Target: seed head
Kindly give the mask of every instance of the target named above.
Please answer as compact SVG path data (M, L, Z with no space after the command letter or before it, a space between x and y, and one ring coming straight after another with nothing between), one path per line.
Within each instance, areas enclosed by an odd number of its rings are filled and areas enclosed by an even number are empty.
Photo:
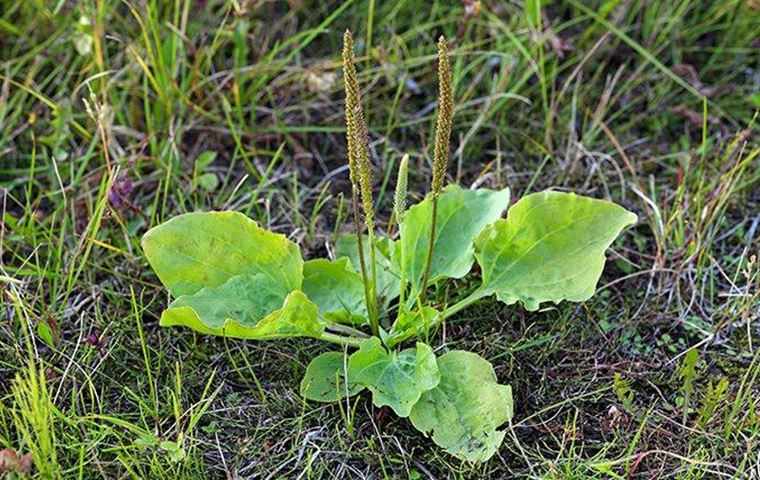
M374 219L372 189L373 180L369 156L369 146L367 129L361 104L360 93L355 66L355 59L353 39L351 33L347 30L344 35L343 64L346 101L345 113L346 117L349 169L350 177L353 185L360 190L367 228L372 230L374 226Z
M344 82L345 94L345 115L347 131L348 160L350 177L351 181L355 186L358 185L358 169L356 163L356 155L355 133L356 127L353 115L354 110L357 108L359 95L358 86L354 64L353 38L348 30L344 33L344 43L342 55L343 59Z
M437 196L442 189L449 158L450 146L450 137L452 129L454 110L453 90L451 69L449 61L448 44L442 35L438 42L438 71L439 85L438 112L436 124L433 165L433 172L431 186L433 194Z

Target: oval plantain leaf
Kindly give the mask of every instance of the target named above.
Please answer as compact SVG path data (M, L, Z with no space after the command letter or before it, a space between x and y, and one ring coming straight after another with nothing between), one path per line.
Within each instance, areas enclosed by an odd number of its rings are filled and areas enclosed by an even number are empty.
M265 317L254 327L248 330L246 338L265 339L271 339L301 336L319 338L325 329L325 324L318 319L318 307L308 299L306 295L299 290L293 290L286 298L282 308Z
M335 402L343 398L352 396L360 392L364 387L354 382L347 381L346 373L348 366L347 356L342 352L326 352L312 359L306 370L300 389L301 394L307 399L322 402Z
M378 296L387 300L391 300L399 295L399 274L391 260L391 253L394 248L395 242L387 237L376 236L377 284L377 288ZM335 253L338 258L347 257L350 261L356 273L360 275L361 270L356 239L355 235L343 235L337 239L335 247ZM363 247L365 254L365 262L367 262L367 268L369 274L369 241L367 236L363 236Z
M287 292L285 288L268 277L259 274L235 276L220 286L203 288L195 294L180 296L162 314L160 321L161 326L185 326L205 334L223 335L229 337L255 339L271 339L298 336L319 337L326 327L318 318L316 305L309 300L304 293L298 290Z
M302 291L319 307L320 314L327 320L342 323L362 324L367 323L367 312L361 276L353 271L347 258L341 258L334 262L324 259L311 260L304 263Z
M511 207L505 220L500 220L487 227L475 240L476 257L481 267L483 279L482 291L486 294L496 293L498 299L509 305L521 301L529 311L538 309L540 302L551 301L557 303L563 300L584 301L593 295L605 263L605 251L624 228L636 222L636 215L613 203L567 193L548 191L525 196Z
M464 351L451 351L438 358L437 362L440 373L440 382L437 387L424 393L411 411L410 418L416 429L427 434L432 433L432 438L435 443L456 457L472 462L485 461L496 452L505 435L505 431L498 431L497 428L512 417L513 405L511 387L498 384L493 368L489 362L475 353Z
M438 201L435 240L429 278L429 284L443 278L461 278L470 271L474 262L473 240L483 229L487 225L499 219L509 203L509 189L495 191L486 189L466 190L454 184L447 186L439 196ZM406 212L400 230L400 239L393 253L393 259L399 271L403 265L406 279L412 285L411 301L419 292L428 253L432 213L432 198L429 194L423 201L413 206Z
M206 287L215 287L221 285L233 277L242 274L262 274L291 291L301 287L303 262L299 247L284 236L263 229L255 222L239 212L221 211L217 212L197 212L180 215L151 229L143 236L142 243L146 257L162 282L173 296L191 295Z
M387 342L389 348L401 343L409 338L416 337L421 339L428 340L426 337L441 321L440 312L434 308L427 306L423 306L421 310L415 310L402 313L395 321L389 333L389 338Z
M413 406L424 392L433 388L438 384L440 377L432 349L426 344L418 342L415 349L407 349L400 352L388 352L377 337L371 337L363 342L359 350L353 353L349 359L349 379L368 388L373 394L373 403L379 407L389 405L399 417L407 417Z

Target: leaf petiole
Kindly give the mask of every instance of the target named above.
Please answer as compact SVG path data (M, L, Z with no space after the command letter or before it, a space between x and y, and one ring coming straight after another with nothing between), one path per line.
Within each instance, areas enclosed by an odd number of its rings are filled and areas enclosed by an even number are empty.
M473 304L479 300L487 296L491 293L481 286L479 287L466 297L445 309L441 314L441 321L446 319Z
M347 325L336 323L328 323L327 328L334 331L338 333L346 334L350 336L362 338L369 338L370 335L367 334Z
M324 341L344 346L353 347L357 348L360 347L364 339L360 338L352 337L347 337L330 333L328 332L323 332L318 338Z

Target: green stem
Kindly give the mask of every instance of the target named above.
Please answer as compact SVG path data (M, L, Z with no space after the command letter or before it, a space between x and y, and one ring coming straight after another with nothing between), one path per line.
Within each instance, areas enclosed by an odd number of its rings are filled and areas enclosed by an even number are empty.
M359 338L350 337L346 337L326 332L323 332L318 338L321 340L332 343L350 347L360 347L363 340Z
M437 214L438 193L434 192L432 199L432 215L428 249L424 273L421 280L420 287L419 297L421 301L424 300L428 280L431 268L435 241Z
M400 288L398 306L398 310L397 317L406 312L405 298L406 288L406 279L405 264L404 255L403 240L399 237L400 261ZM399 232L401 227L399 224Z
M373 225L367 225L368 229L368 238L370 246L370 274L371 278L370 289L370 299L372 303L369 313L370 317L370 325L374 336L379 336L379 312L377 290L377 280L376 257L375 238L373 229Z
M361 223L359 209L359 195L356 185L352 186L352 196L354 215L355 232L357 239L357 244L360 267L365 296L365 302L368 312L372 334L379 337L379 326L371 292L372 291L367 274L362 235L361 234Z
M491 293L480 287L463 299L447 308L442 312L441 317L442 321L457 313L471 305Z
M327 328L336 332L346 334L350 336L362 338L370 338L367 334L351 327L350 326L337 323L328 322Z

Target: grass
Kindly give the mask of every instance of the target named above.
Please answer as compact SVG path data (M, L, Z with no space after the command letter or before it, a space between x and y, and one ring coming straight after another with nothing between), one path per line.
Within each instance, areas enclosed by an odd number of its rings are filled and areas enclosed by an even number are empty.
M644 0L592 2L567 1L537 2L483 2L479 10L465 2L249 2L237 1L41 2L5 2L0 19L0 448L34 455L34 478L749 478L759 475L760 435L760 264L760 170L757 111L760 101L760 12L753 1L704 2ZM442 453L404 421L373 407L366 395L339 407L304 403L296 389L308 361L323 348L310 341L248 342L202 337L188 331L159 329L156 317L169 300L140 253L139 238L146 229L175 214L198 209L237 209L297 241L307 256L325 253L345 226L348 188L339 59L342 31L355 32L378 192L387 192L401 154L410 153L410 192L421 197L429 178L435 95L435 39L443 32L451 39L457 103L449 177L466 185L511 186L515 197L553 186L616 201L637 212L641 221L614 246L598 294L586 304L549 306L535 314L487 300L464 311L440 332L437 347L473 349L494 363L499 378L516 390L516 418L497 457L484 465L465 465ZM392 206L390 193L379 204L379 225L386 225ZM441 302L457 291L437 291Z

